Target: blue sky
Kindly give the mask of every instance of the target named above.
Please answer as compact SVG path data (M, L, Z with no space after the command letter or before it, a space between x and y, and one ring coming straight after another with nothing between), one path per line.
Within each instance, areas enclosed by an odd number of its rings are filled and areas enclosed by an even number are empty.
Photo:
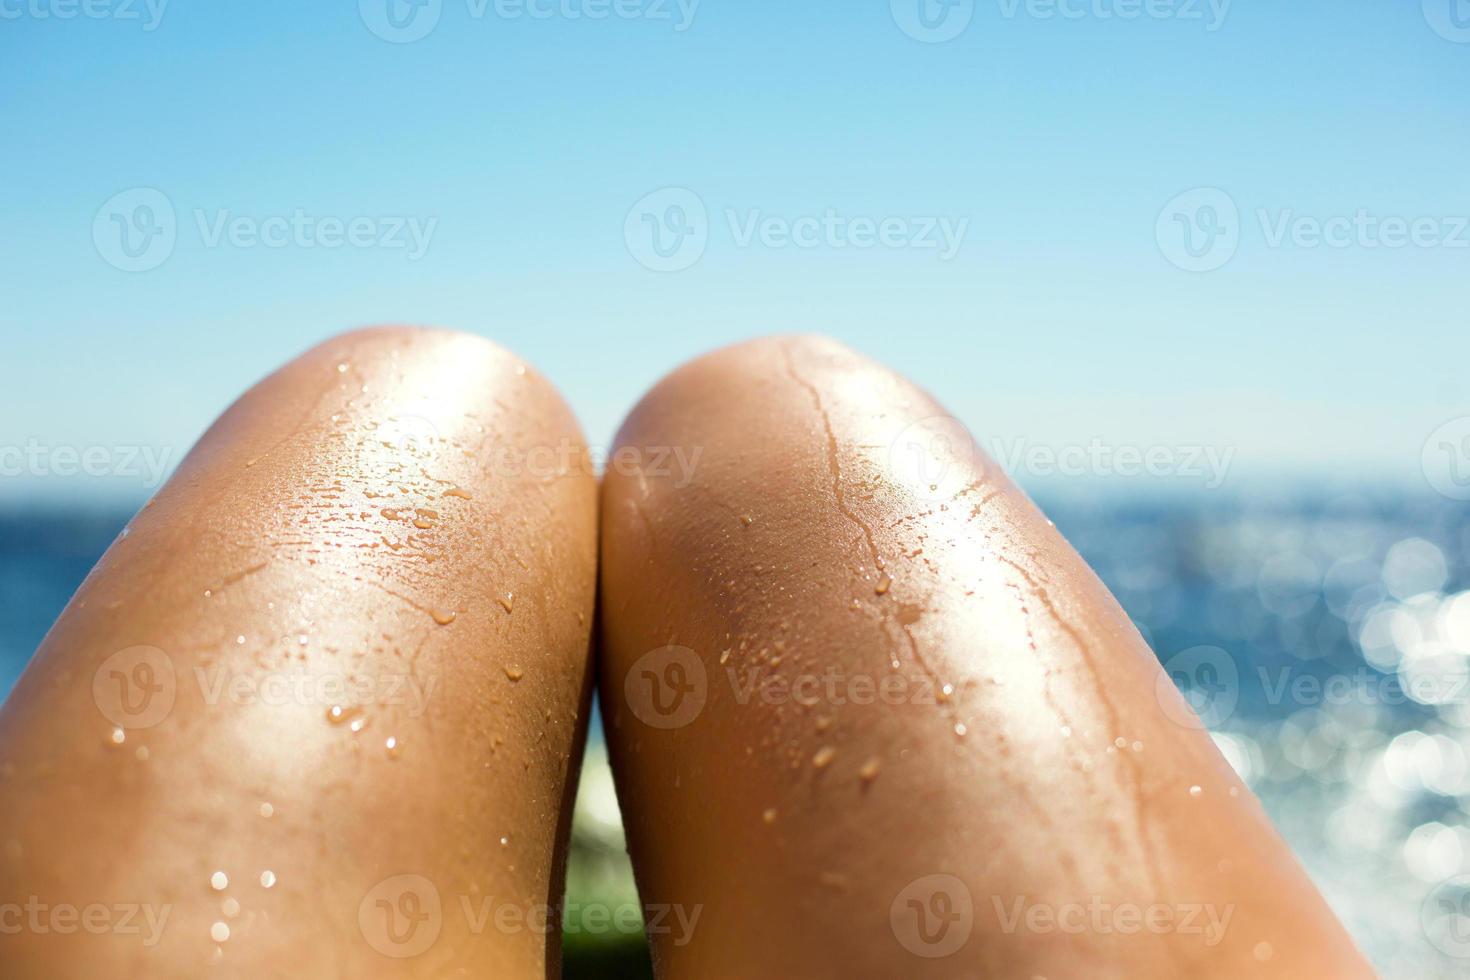
M639 393L683 358L754 333L819 330L840 337L921 381L993 447L1206 446L1233 453L1232 479L1318 474L1421 482L1421 448L1438 425L1469 414L1470 228L1470 2L1059 0L753 2L641 0L362 0L232 3L176 0L0 0L0 265L6 384L0 387L0 446L148 446L180 453L243 388L284 360L334 331L377 322L425 322L483 333L520 352L560 384L595 444L605 444ZM0 480L0 498L131 493L126 480L26 476ZM697 230L666 272L639 232ZM158 250L120 252L122 229ZM1396 220L1418 240L1389 248Z

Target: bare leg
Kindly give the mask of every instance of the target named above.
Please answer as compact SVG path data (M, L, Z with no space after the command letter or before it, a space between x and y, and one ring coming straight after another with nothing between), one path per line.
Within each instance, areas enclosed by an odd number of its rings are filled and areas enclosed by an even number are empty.
M1 712L0 957L6 977L170 976L536 976L555 970L557 939L537 912L553 901L565 793L574 780L588 688L587 649L595 577L595 490L576 423L550 385L508 353L481 339L440 331L383 329L348 334L315 348L251 390L214 425L169 484L110 549L58 621ZM484 917L489 899L520 914Z
M925 393L878 365L824 339L770 339L739 345L694 361L658 384L626 422L603 495L601 606L605 652L601 698L643 900L700 917L689 936L667 915L651 937L663 977L757 976L1130 977L1356 977L1370 972L1247 790L1215 749L1116 602L1052 526ZM657 463L671 446L699 458L692 479Z

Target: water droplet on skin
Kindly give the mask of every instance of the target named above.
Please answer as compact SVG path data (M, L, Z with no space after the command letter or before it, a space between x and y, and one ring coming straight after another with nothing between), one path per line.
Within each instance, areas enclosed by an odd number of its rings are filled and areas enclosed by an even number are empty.
M818 770L826 768L834 759L837 751L831 747L822 747L817 750L812 759L812 766Z
M858 774L861 781L866 784L872 783L877 777L881 768L881 761L876 758L870 758L861 768Z
M115 745L120 745L124 743L126 739L126 733L124 729L118 727L113 729L110 738L111 743Z
M509 839L507 836L503 836L499 839L499 843L501 847L508 847L509 843Z
M1134 752L1138 752L1142 751L1143 747L1143 743L1140 741L1134 741L1131 746L1131 747Z
M1061 734L1065 737L1071 737L1072 733L1072 728L1067 725L1063 725L1060 729Z
M366 719L361 717L352 720L349 727L352 732L360 732L366 725Z
M399 743L395 736L391 736L386 739L385 744L386 751L390 759L396 759L399 754Z
M446 626L454 622L457 616L457 612L452 610L444 610L434 609L431 614L434 621L439 625Z
M1192 797L1199 797L1202 793L1202 787L1198 785L1191 785L1189 788L1189 795Z
M268 818L273 817L274 809L272 804L268 802L262 802L259 807L259 815L264 818Z
M327 710L327 719L333 724L341 724L352 720L362 713L362 709L357 706L349 706L335 705Z
M471 500L472 496L469 491L456 487L444 492L442 496L446 498L452 497L467 500Z
M1123 748L1127 746L1127 739L1120 736L1114 740L1114 746L1118 748Z
M224 871L220 870L214 872L210 878L210 882L211 888L217 891L224 890L228 885L228 877Z
M243 635L236 635L235 641L237 645L243 645L246 641L246 637Z
M774 808L766 808L762 814L762 820L767 825L772 825L777 821L778 811Z
M954 731L956 735L962 738L967 734L968 729L965 723L961 722L957 722L954 726Z
M753 524L754 518L749 515L741 515L740 518L741 523L746 526Z
M270 870L261 871L260 880L261 887L269 889L273 887L276 882L276 876L274 872Z
M297 639L298 645L303 647L308 645L309 639L306 634L300 634Z
M507 678L513 682L518 682L524 675L522 669L517 666L509 665L504 668L504 672Z
M225 899L222 904L222 911L225 916L231 918L236 917L241 909L238 901L232 897Z
M883 595L887 593L891 585L891 577L885 573L878 579L874 589L876 595Z
M230 930L228 925L222 921L216 921L211 927L210 932L211 938L216 942L222 943L228 940L230 936Z
M498 602L508 614L512 613L514 604L514 593L508 593L504 596L499 598Z
M337 365L337 372L340 374L345 374L348 369L348 365L345 361Z

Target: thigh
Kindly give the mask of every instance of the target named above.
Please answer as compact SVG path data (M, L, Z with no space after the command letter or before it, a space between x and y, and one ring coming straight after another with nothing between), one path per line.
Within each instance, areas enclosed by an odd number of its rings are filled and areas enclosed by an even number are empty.
M924 391L831 341L795 338L754 341L696 360L664 380L636 407L621 434L602 493L602 703L636 871L647 902L670 907L650 929L665 977L734 976L1367 976L1351 943L1112 597L1049 522Z
M345 335L316 347L249 391L211 428L171 480L104 556L53 628L0 713L4 806L0 816L0 902L8 903L0 943L6 976L347 976L542 975L558 944L546 925L589 687L588 644L595 578L595 483L575 421L551 386L512 355L484 340L447 332L384 328Z

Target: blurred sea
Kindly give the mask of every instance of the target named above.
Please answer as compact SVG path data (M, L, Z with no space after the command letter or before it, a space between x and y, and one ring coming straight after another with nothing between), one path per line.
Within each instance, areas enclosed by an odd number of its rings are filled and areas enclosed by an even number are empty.
M1470 977L1470 876L1470 830L1470 508L1442 498L1299 491L1247 498L1214 492L1158 500L1037 496L1044 509L1113 590L1210 726L1223 751L1255 790L1313 877L1385 978ZM130 516L130 511L54 510L0 512L0 692L6 692L75 588ZM568 903L636 903L600 733L594 731L577 808ZM647 976L640 936L579 933L567 937L568 975Z

